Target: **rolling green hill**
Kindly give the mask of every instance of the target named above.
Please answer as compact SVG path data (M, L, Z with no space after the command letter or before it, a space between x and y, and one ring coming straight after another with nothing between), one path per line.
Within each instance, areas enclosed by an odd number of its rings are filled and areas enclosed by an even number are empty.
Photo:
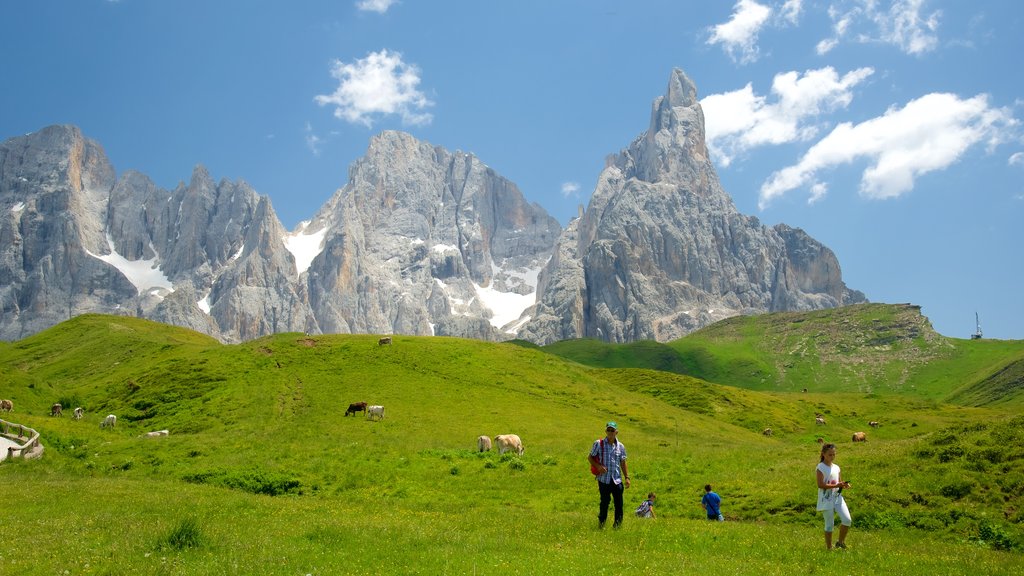
M1020 407L1024 404L1024 374L1020 368L1024 355L1024 341L964 340L944 337L936 333L916 305L863 304L833 309L799 313L778 313L730 318L667 344L643 343L617 345L591 340L562 341L542 348L547 352L590 366L648 368L688 375L713 382L760 391L802 391L817 392L896 393L975 406L991 404Z
M837 443L855 520L851 551L835 559L846 573L935 574L959 565L983 575L1024 570L1019 492L1024 488L1024 423L1009 392L997 401L946 403L943 396L972 394L1000 366L1013 366L1013 343L951 350L973 367L946 376L932 365L932 348L915 357L899 339L883 344L905 357L911 373L901 386L851 387L842 379L798 393L794 375L820 373L822 356L834 365L855 363L835 351L792 355L784 384L746 388L649 368L594 368L534 347L448 338L394 336L391 346L378 346L377 336L281 334L238 345L223 345L194 332L129 318L86 315L0 348L0 397L13 399L16 409L2 418L39 429L46 451L40 460L0 462L0 524L27 546L0 553L0 574L91 573L118 574L594 573L592 558L608 538L596 528L597 495L584 456L609 419L619 421L635 485L626 493L629 510L650 490L660 495L655 523L628 519L617 539L622 552L597 573L695 571L764 574L806 573L822 562L821 519L814 511L813 466L818 462L818 437ZM707 363L728 376L729 358L744 357L777 371L778 347L789 350L794 334L760 344L755 331L740 322L702 334ZM520 434L527 450L522 457L475 452L477 435ZM708 525L697 504L707 482L717 487L729 523ZM355 400L384 405L387 416L380 423L343 415ZM805 320L773 318L773 322L827 329L828 321L810 312ZM119 416L115 430L101 430L98 423L108 412ZM647 345L642 358L662 358L667 346ZM66 403L65 418L49 418L49 405ZM867 429L870 441L853 445L850 434ZM743 332L732 348L710 343ZM87 409L82 422L69 418L71 406ZM145 431L169 429L167 438L144 438ZM621 365L637 363L621 350L613 354ZM899 364L894 360L877 370L889 373ZM824 415L827 425L814 425L815 413Z

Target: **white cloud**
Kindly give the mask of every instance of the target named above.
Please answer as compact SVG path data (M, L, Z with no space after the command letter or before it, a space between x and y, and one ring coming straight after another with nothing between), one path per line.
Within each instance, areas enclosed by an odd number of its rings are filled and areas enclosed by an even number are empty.
M926 16L921 14L925 0L899 0L894 2L888 14L875 14L874 21L879 26L881 40L896 45L909 54L920 54L934 49L938 43L936 32L938 28L941 11L936 11Z
M828 52L847 36L854 35L854 40L860 42L878 42L895 45L907 54L921 54L935 49L938 44L937 32L942 11L937 10L927 14L923 13L927 0L893 0L888 10L880 9L876 0L857 0L855 5L844 10L839 8L839 4L833 4L828 11L833 23L833 37L818 42L817 51L820 56ZM851 4L847 2L843 6Z
M773 81L772 92L776 100L770 104L767 97L756 95L750 84L739 90L722 94L709 95L700 101L706 120L706 141L713 157L721 166L729 166L736 157L756 147L812 139L819 129L808 121L824 113L846 107L853 98L852 89L875 72L870 68L859 68L840 77L832 67L822 69L805 71L802 76L794 71L776 75Z
M361 0L355 4L358 9L364 11L374 11L383 14L393 5L397 3L397 0Z
M1011 155L1008 160L1008 165L1015 166L1024 166L1024 152L1018 152Z
M398 114L404 124L418 125L431 123L432 115L423 111L434 104L416 88L420 84L419 69L415 66L404 63L400 53L391 53L382 49L352 63L334 61L331 75L340 81L337 89L331 95L317 95L314 100L320 105L333 105L335 117L353 123L358 123L371 127L376 116Z
M780 17L786 22L792 25L797 25L802 9L802 0L786 0L780 10Z
M735 5L732 17L728 22L712 26L708 44L721 44L733 60L742 63L757 61L758 51L756 43L759 32L767 22L771 14L771 8L760 4L753 0L739 0Z
M574 195L578 195L578 193L580 186L577 182L573 182L569 181L562 184L561 189L562 196L567 198Z
M862 196L877 199L897 197L913 189L916 176L944 169L957 162L966 150L980 143L986 143L990 150L1010 135L1010 131L1018 124L1009 110L989 107L987 96L982 94L969 99L961 99L954 94L932 93L914 100L899 109L890 109L883 115L858 124L843 123L809 149L797 164L773 173L761 188L759 206L763 209L773 200L796 188L809 186L815 199L820 198L824 190L817 178L818 172L866 158L870 165L863 171L859 191Z
M315 157L320 157L320 146L322 142L322 139L314 133L311 124L307 121L305 129L306 134L305 137L306 144Z

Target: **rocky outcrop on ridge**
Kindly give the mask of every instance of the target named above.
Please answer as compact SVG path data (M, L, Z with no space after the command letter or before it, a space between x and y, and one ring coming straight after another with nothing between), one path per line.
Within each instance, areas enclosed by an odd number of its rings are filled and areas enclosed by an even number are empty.
M704 118L693 82L679 69L672 72L666 94L654 100L649 129L607 164L584 214L568 227L554 256L542 274L537 305L525 313L531 318L518 335L539 344L582 336L620 343L646 339L669 341L694 330L733 315L785 310L812 310L865 301L863 294L845 287L836 255L802 231L783 225L765 227L755 218L740 214L719 182L705 143Z

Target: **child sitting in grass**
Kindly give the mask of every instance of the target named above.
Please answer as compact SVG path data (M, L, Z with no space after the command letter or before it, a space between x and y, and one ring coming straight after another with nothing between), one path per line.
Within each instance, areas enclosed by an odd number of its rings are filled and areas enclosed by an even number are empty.
M646 518L656 518L653 508L655 502L656 496L654 492L650 492L645 500L636 508L635 513L637 517Z

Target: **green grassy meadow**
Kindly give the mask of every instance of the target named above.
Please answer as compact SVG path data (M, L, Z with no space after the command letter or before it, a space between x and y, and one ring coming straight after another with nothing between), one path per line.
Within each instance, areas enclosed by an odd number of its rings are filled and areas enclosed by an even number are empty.
M583 340L542 347L447 338L395 336L392 346L378 346L376 336L281 334L238 345L224 345L194 332L131 318L85 315L21 341L0 344L0 397L14 400L14 411L0 417L39 429L46 451L41 459L0 462L0 521L6 541L0 552L0 574L566 574L671 573L774 574L1024 574L1020 492L1024 489L1024 417L1019 415L1023 342L971 341L940 337L904 306L872 306L859 309L732 319L671 343L617 347ZM597 489L585 457L607 420L618 420L634 485L626 493L627 519L621 531L597 529ZM824 551L821 515L814 512L817 437L836 442L854 521L847 551ZM527 450L522 457L475 452L477 435L519 434ZM699 503L706 482L722 495L726 523L705 522ZM384 421L342 415L357 400L387 407ZM629 514L650 490L658 493L657 520L638 520ZM98 423L110 412L119 418L114 430L101 430ZM65 417L50 418L49 406L60 400ZM69 417L77 404L87 409L82 422ZM867 443L850 443L853 431L869 434ZM141 434L168 429L168 437L144 438Z

